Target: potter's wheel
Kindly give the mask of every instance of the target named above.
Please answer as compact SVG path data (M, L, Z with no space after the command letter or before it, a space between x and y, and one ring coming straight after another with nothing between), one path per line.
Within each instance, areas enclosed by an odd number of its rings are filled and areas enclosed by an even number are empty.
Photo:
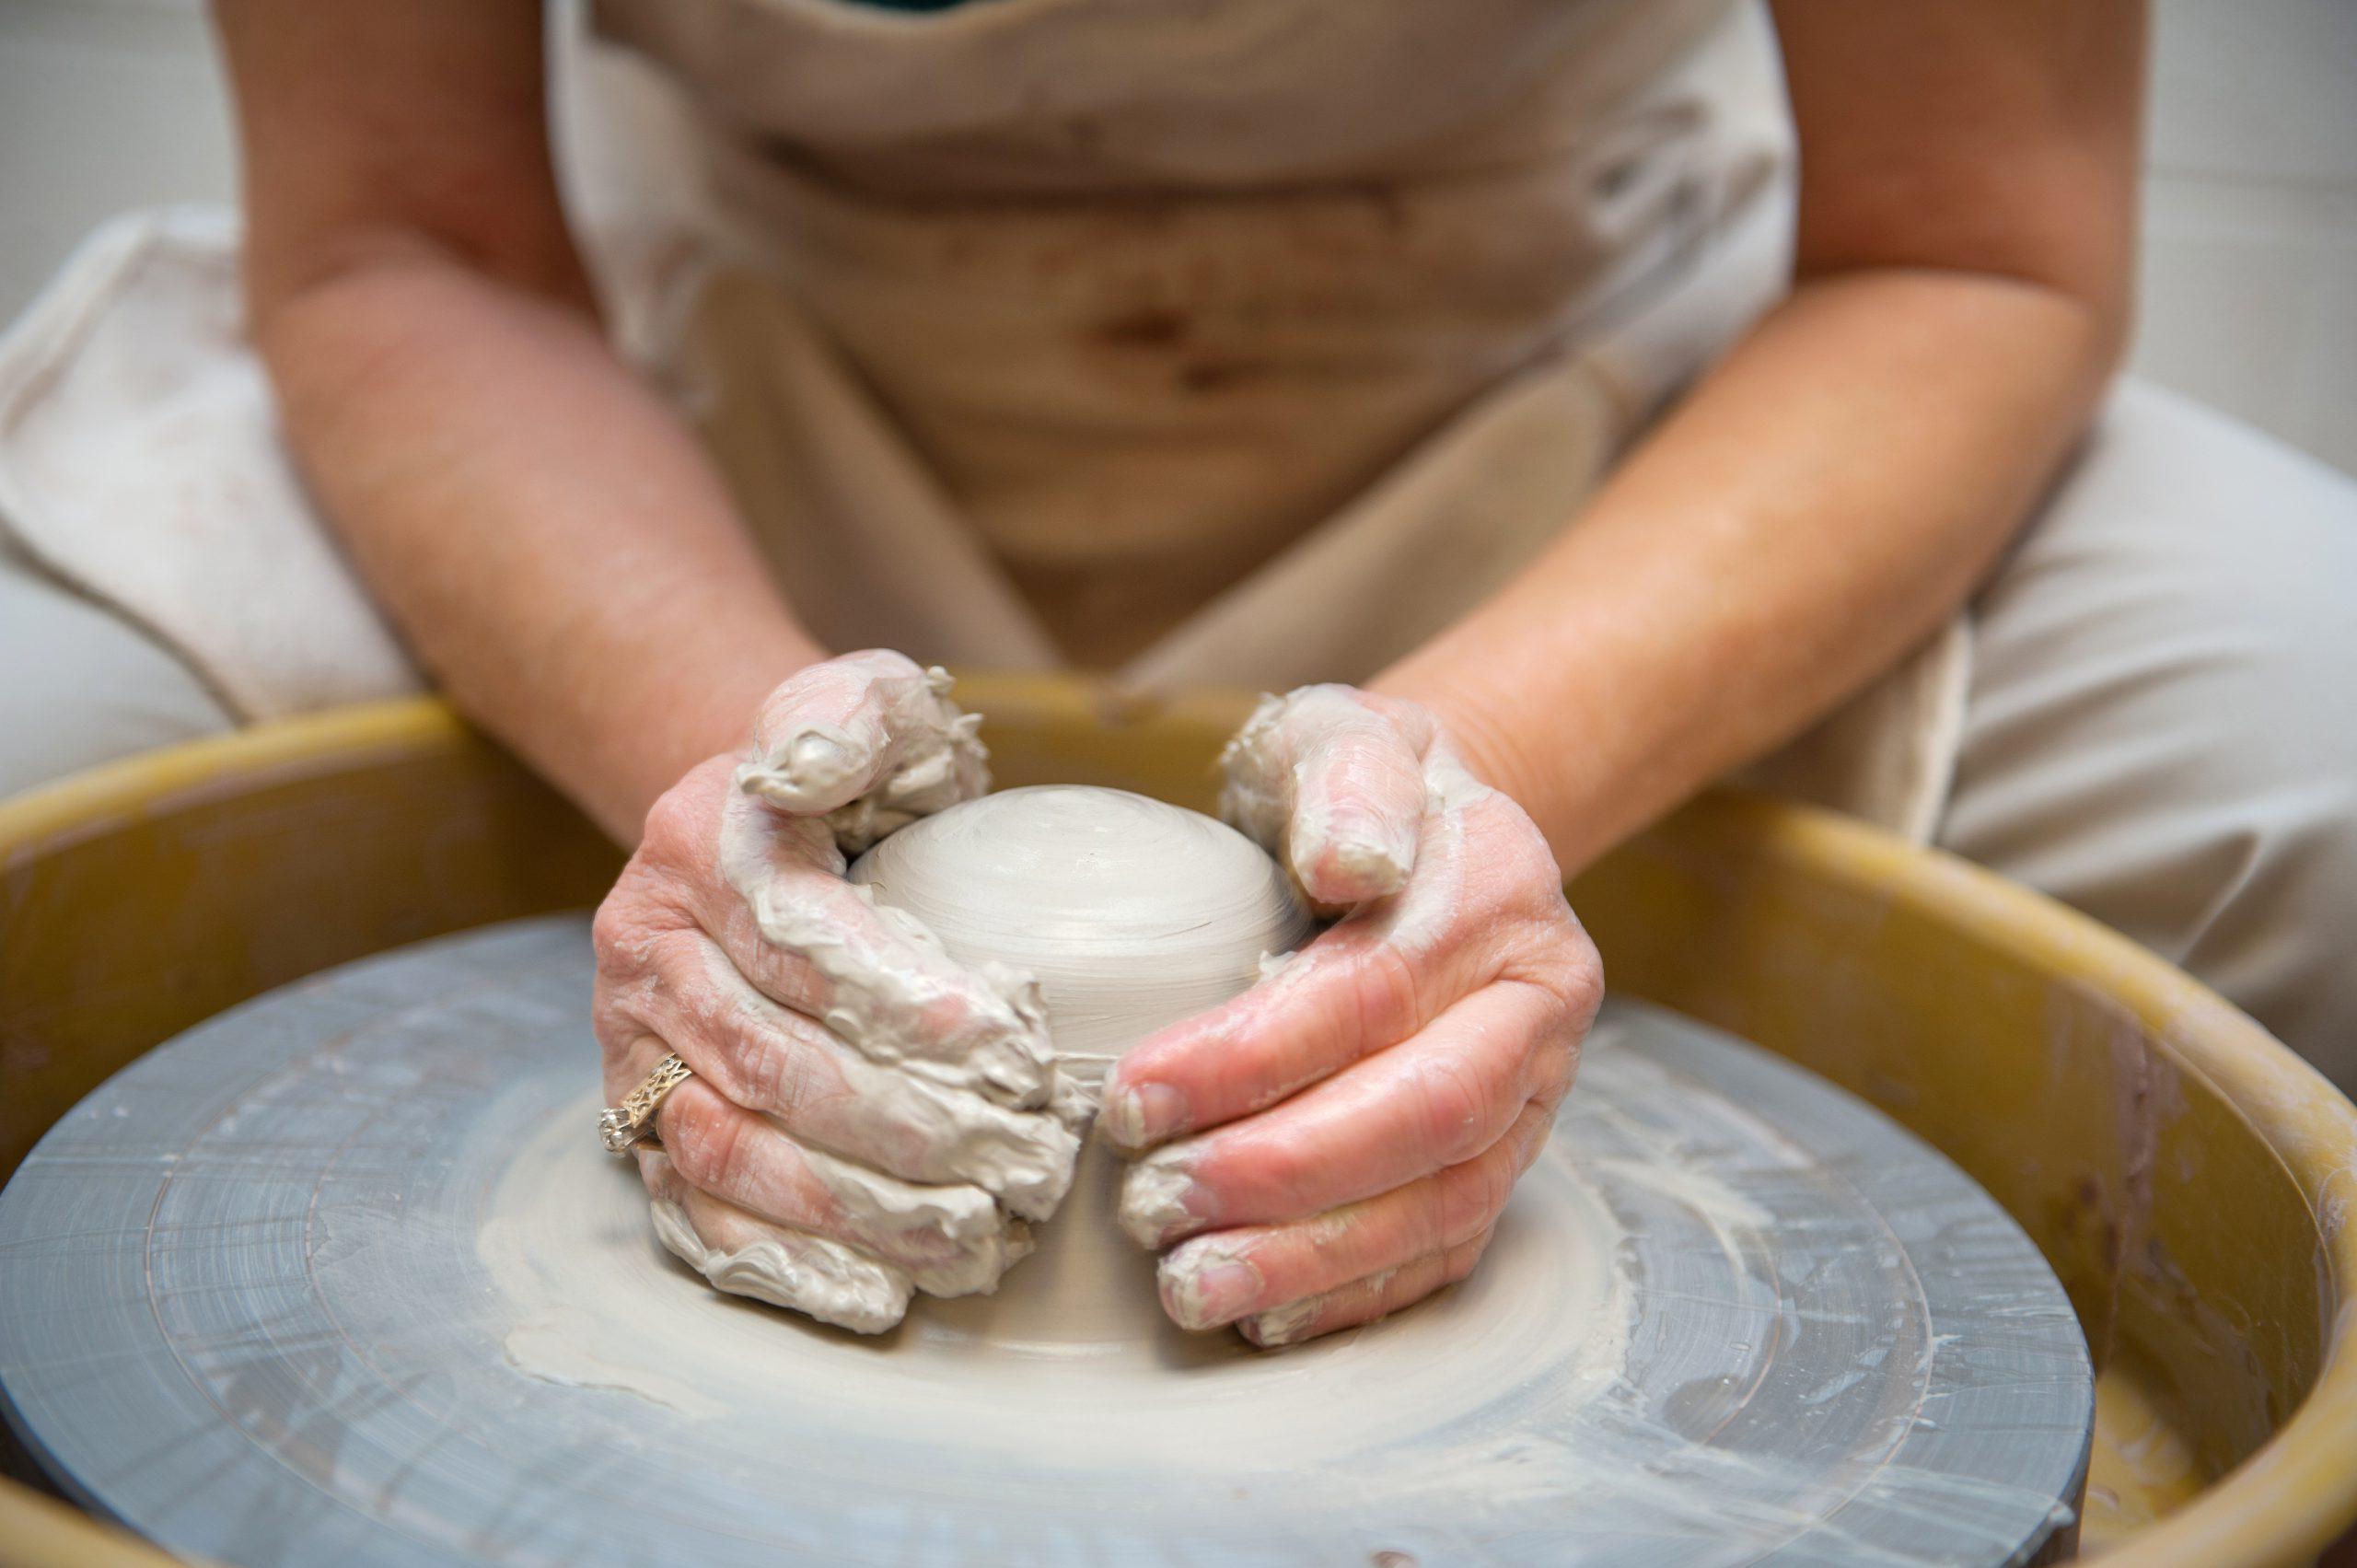
M1481 1272L1449 1295L1391 1321L1276 1356L1171 1331L1125 1346L992 1339L986 1318L928 1303L897 1334L867 1342L714 1295L652 1242L634 1176L597 1149L586 931L572 918L523 923L391 954L274 993L173 1040L109 1083L51 1132L0 1198L0 1381L19 1434L73 1494L178 1551L246 1563L445 1560L762 1562L1999 1562L2026 1560L2071 1516L2093 1412L2089 1366L2069 1304L2026 1239L1965 1177L1868 1109L1776 1059L1648 1007L1609 1008L1553 1143L1518 1191Z

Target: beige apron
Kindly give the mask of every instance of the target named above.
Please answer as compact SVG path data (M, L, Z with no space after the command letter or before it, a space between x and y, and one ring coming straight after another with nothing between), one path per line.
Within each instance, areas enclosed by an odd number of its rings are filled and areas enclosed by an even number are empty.
M916 17L832 0L600 0L602 29L666 66L686 87L740 277L713 293L705 346L722 389L720 442L789 588L831 644L891 639L921 655L995 663L1074 662L1150 682L1219 679L1271 685L1367 676L1476 602L1564 525L1637 418L1781 288L1784 122L1770 42L1757 16L1724 0L981 0Z
M1098 668L1138 688L1363 679L1466 612L1573 520L1585 495L1651 412L1775 297L1784 280L1792 158L1771 33L1759 11L1735 0L983 0L923 16L823 0L600 0L596 26L668 79L591 55L563 103L568 192L628 354L667 377L703 427L798 611L830 646L883 645L964 665ZM382 663L382 630L313 550L274 592L178 547L186 527L112 526L92 545L87 503L52 495L11 505L6 482L24 454L0 428L0 519L37 557L161 630L250 714L284 711L284 644L254 594L306 620L294 642L333 642L321 605L354 625L348 699ZM1776 766L1782 784L1922 835L1933 824L1964 695L1960 627ZM87 410L142 385L122 356L58 354L53 331L38 355L0 350L0 402L72 389ZM201 603L217 579L245 601Z

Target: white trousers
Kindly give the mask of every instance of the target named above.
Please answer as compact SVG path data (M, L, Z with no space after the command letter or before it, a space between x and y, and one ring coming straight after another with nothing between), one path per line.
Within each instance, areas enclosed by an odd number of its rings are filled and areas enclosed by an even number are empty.
M2118 393L2089 443L1976 602L1973 677L1959 767L1937 842L2078 907L2204 979L2352 1091L2357 1074L2357 482L2176 396L2131 383ZM0 554L0 792L15 791L109 759L231 728L232 714L179 658L121 616L57 584L20 559Z

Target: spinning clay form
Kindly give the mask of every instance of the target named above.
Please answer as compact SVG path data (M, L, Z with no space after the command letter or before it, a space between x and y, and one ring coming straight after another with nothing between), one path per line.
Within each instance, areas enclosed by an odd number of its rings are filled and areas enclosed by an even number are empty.
M923 923L960 963L1004 965L1036 978L1062 1067L1094 1104L1110 1063L1155 1029L1227 1001L1260 979L1263 957L1288 953L1308 937L1312 924L1276 863L1244 835L1202 814L1121 791L1073 784L1011 789L951 807L889 836L851 867L852 879ZM914 1309L995 1339L1040 1343L1140 1339L1159 1332L1152 1261L1117 1231L1111 1208L1121 1163L1094 1141L1085 1146L1071 1194L1054 1218L1037 1230L1038 1252L1010 1272L994 1296L922 1301Z

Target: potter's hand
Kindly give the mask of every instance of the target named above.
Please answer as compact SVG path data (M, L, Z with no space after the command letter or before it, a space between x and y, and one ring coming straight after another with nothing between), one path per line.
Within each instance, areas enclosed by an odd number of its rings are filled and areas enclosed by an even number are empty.
M1227 749L1225 814L1283 861L1315 907L1348 914L1251 990L1219 1008L1167 1028L1130 1051L1109 1076L1100 1130L1123 1151L1154 1150L1124 1173L1121 1223L1141 1244L1168 1249L1159 1271L1165 1309L1186 1329L1234 1324L1257 1344L1285 1344L1372 1319L1465 1276L1479 1257L1515 1180L1540 1151L1601 995L1601 963L1563 898L1558 866L1537 826L1512 800L1471 777L1426 709L1341 686L1316 686L1266 702Z
M596 917L596 1026L612 1104L672 1051L695 1073L665 1100L656 1127L663 1148L638 1155L662 1239L720 1286L869 1332L898 1322L912 1287L946 1296L988 1290L1029 1245L1023 1218L1045 1218L1067 1189L1077 1150L1073 1092L1058 1072L1036 995L1023 976L957 965L916 922L845 881L846 856L906 822L985 791L989 778L974 724L946 700L947 678L891 653L868 651L804 668L764 701L749 760L717 756L690 772L649 813L643 842Z

